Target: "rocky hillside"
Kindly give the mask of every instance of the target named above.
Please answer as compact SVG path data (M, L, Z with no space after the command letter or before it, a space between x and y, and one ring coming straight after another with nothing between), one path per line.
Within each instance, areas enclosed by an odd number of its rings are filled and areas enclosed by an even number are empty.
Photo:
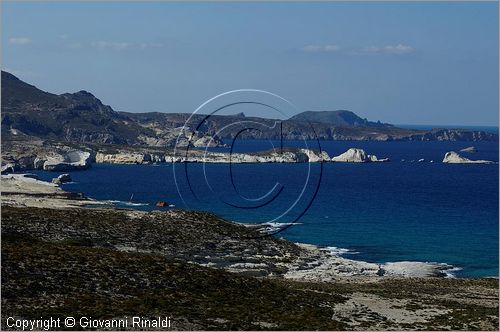
M282 277L288 266L298 262L298 269L305 273L315 268L316 260L300 256L304 250L292 243L270 237L254 239L252 229L227 222L207 213L180 211L142 213L122 210L68 208L62 209L6 206L2 200L2 289L2 313L7 316L35 319L52 317L56 319L67 316L103 319L139 316L148 317L171 316L172 330L496 330L498 326L498 279L392 278L356 275L339 277L333 282L318 282L302 279L296 280ZM335 257L337 270L345 275L344 259ZM86 330L90 327L76 325L77 330ZM7 329L4 319L1 328Z
M393 125L382 123L379 121L375 122L369 121L358 116L354 113L350 111L344 110L339 110L335 111L306 111L298 114L290 118L290 120L315 122L318 123L323 123L335 126L350 127L369 127L376 128L393 127Z
M419 141L467 141L498 140L498 135L481 131L474 131L459 129L447 129L419 130L396 127L392 125L378 122L372 122L361 118L351 112L345 111L333 111L329 112L303 112L287 120L272 119L253 117L247 117L242 113L232 116L224 115L215 115L209 116L201 114L192 115L184 113L121 113L146 127L158 130L162 128L175 128L185 125L188 119L187 125L198 132L205 135L217 135L223 139L233 139L237 134L240 139L271 139L300 140L305 139L336 140ZM244 130L249 127L253 127L253 130Z
M152 131L137 124L118 112L113 111L111 107L104 104L90 93L85 91L57 95L43 91L20 80L16 77L6 72L2 71L1 77L2 81L2 133L3 139L12 135L24 135L68 141L130 144L137 143L139 135L152 135Z
M104 104L92 94L86 91L56 95L39 89L22 81L10 73L2 71L1 75L2 87L2 121L2 140L41 138L69 142L114 144L165 146L173 146L181 133L181 129L171 128L163 128L159 131L141 124L122 113L114 111L110 106ZM196 141L204 136L191 132L186 132L182 137L181 144L187 144L188 139L193 135L192 143L196 146ZM220 144L216 138L214 145Z
M455 129L437 129L429 131L399 128L385 123L368 121L349 111L331 111L303 112L287 120L247 117L242 113L231 116L214 115L210 116L200 114L194 115L187 124L190 114L180 113L137 113L117 112L86 91L58 95L43 91L20 80L12 74L2 71L2 140L47 139L66 142L134 145L171 147L177 144L199 146L217 146L222 144L220 138L229 139L237 137L244 139L280 139L297 140L318 138L324 140L456 140L472 141L483 140L498 140L498 135L484 132ZM245 130L251 125L255 129Z

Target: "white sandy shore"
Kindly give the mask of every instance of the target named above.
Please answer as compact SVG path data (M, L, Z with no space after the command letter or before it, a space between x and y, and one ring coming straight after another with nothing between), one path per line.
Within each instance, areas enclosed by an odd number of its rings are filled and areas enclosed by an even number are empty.
M89 205L104 205L105 203L77 196L72 197L56 184L40 180L33 178L26 174L10 174L1 176L1 203L6 205L45 208L53 208L58 209L76 207L83 207Z
M283 277L290 279L309 281L333 281L339 278L359 276L364 277L415 277L450 276L449 271L454 268L447 264L403 261L386 263L381 265L357 260L348 259L340 256L339 251L326 250L315 245L296 243L302 250L301 257L295 262L286 264L287 271ZM1 198L2 204L18 206L41 208L52 208L59 209L81 207L92 205L97 205L105 207L111 207L110 203L92 200L82 197L71 197L56 184L38 180L21 174L1 175Z
M1 175L1 189L2 193L30 194L38 193L43 194L55 194L64 192L59 186L53 183L48 182L39 180L35 177L33 177L29 174L10 174L6 175Z

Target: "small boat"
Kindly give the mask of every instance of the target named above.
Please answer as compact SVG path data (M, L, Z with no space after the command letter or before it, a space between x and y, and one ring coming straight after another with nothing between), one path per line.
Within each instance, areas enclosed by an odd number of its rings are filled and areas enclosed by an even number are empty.
M167 203L169 202L163 201L159 201L156 203L156 207L168 207L172 204Z

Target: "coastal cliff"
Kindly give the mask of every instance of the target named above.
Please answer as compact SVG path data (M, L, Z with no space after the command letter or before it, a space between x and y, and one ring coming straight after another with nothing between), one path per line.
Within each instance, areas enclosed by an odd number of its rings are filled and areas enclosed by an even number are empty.
M184 151L177 151L159 148L104 145L95 145L84 144L77 145L81 150L69 145L37 141L28 142L13 142L5 143L6 150L2 155L2 174L31 170L64 171L83 170L91 167L91 163L132 164L147 164L187 162L192 163L200 162L207 163L295 163L344 162L372 162L389 161L388 157L380 160L377 156L367 154L364 150L353 148L338 156L330 157L327 152L301 148L285 148L281 150L276 149L252 153L238 153L214 152L192 149Z

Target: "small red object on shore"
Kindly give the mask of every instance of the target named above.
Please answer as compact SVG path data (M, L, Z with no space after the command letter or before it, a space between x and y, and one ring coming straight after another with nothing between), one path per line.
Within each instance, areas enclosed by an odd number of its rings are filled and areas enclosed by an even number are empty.
M156 203L156 207L168 207L169 205L169 203L164 201L159 201Z

